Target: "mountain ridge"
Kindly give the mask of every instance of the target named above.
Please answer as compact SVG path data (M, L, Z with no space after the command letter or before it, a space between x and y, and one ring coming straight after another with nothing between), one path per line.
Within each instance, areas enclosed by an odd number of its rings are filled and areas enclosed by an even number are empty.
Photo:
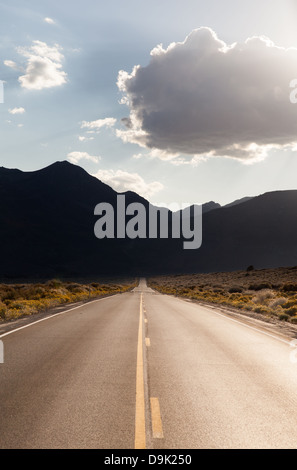
M150 203L133 191L118 193L77 165L62 160L37 171L24 172L20 170L0 168L0 279L49 278L53 277L76 278L117 275L140 275L193 272L213 272L245 269L250 265L261 268L297 265L297 221L295 215L297 204L297 190L274 191L223 206L211 201L204 205L202 221L202 246L197 250L184 250L181 239L128 239L97 239L94 234L94 226L97 218L94 214L94 207L101 202L106 202L116 207L118 194L126 194L126 204L141 202L149 209Z

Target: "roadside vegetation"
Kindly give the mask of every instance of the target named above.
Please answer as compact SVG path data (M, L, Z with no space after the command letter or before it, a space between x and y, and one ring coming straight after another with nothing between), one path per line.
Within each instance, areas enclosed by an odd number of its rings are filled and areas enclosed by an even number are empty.
M163 276L153 277L148 280L148 285L152 288L163 293L187 298L199 301L205 303L217 304L228 307L234 308L257 315L258 314L297 324L297 267L272 269L255 270L252 266L243 271L201 274L183 275Z
M123 280L103 283L97 282L88 283L70 282L64 282L58 279L54 279L43 283L5 284L0 284L0 321L6 321L16 319L25 316L45 312L54 307L65 304L86 301L108 295L125 292L136 286L136 281L132 280Z

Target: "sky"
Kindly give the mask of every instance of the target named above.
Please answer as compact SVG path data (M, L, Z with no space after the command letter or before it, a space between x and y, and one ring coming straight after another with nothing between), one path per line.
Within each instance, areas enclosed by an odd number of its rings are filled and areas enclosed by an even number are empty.
M58 0L0 0L0 78L4 87L4 102L0 104L0 166L28 171L38 170L58 161L66 160L83 168L118 191L133 190L156 204L217 202L223 205L246 196L253 196L276 190L297 189L297 4L295 0L225 0L153 0L146 2L139 0L86 0L82 1Z

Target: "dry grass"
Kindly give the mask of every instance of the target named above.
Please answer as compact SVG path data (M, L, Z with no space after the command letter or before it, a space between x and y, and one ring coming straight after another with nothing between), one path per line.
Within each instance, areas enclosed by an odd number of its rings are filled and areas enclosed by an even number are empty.
M148 284L153 288L160 292L192 299L203 302L222 305L260 314L270 317L275 316L273 317L293 323L297 323L297 267L286 268L255 270L202 274L183 275L163 276L153 277L148 280Z
M112 282L100 283L94 282L90 283L68 282L63 282L57 279L53 279L44 283L4 284L0 284L0 321L6 321L46 311L62 304L85 301L90 299L99 298L108 295L125 292L138 285L134 280L125 280L117 282Z

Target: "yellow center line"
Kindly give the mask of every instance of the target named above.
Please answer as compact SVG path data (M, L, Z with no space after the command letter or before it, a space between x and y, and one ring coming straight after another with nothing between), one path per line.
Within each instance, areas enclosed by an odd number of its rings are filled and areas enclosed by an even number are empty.
M145 417L145 405L144 382L143 352L143 317L142 296L141 292L140 307L138 336L137 357L136 380L136 397L135 420L135 449L146 449Z

